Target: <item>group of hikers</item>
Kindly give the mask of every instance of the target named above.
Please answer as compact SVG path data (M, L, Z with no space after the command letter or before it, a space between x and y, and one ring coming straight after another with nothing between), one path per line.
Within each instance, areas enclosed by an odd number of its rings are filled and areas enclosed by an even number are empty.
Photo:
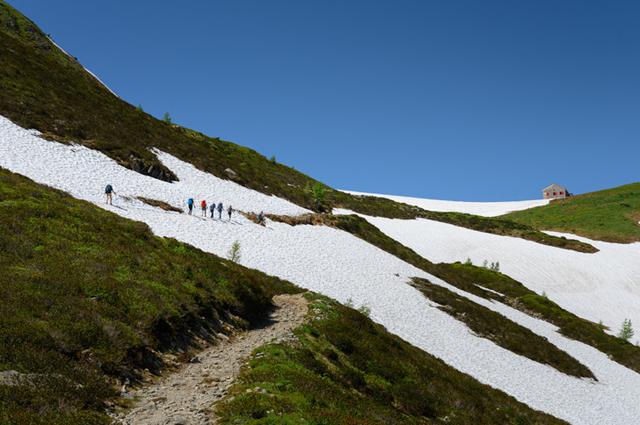
M218 203L216 207L216 202L213 202L208 205L206 200L201 200L200 204L201 212L201 216L207 218L207 210L209 210L211 218L214 219L214 214L217 209L218 212L218 218L222 220L222 212L224 211L224 207L222 202ZM193 198L189 198L187 201L188 210L188 214L192 215L194 207L195 202ZM227 213L230 222L234 210L231 205L227 209Z
M217 203L213 202L208 205L206 200L201 200L200 204L201 212L201 216L205 218L207 217L207 211L210 211L210 218L214 219L214 214L217 209L218 215L218 219L222 220L222 214L224 210L223 202ZM106 202L108 205L112 205L113 195L116 194L111 184L107 184L105 188ZM194 198L190 198L187 200L188 214L192 216L195 203ZM264 212L261 211L257 216L258 224L265 226L265 217ZM232 214L235 210L229 204L227 211L229 221L231 221Z

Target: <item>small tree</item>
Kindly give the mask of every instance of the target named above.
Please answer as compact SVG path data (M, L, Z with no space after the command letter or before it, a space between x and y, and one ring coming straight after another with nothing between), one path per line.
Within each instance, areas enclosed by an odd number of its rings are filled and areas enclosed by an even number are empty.
M270 162L274 164L277 162L276 157L275 155L272 155L270 159Z
M633 337L635 333L633 329L631 320L629 319L625 319L622 324L618 337L627 341L628 341Z
M488 268L488 261L485 259L483 262L483 263L482 267L484 268Z
M138 112L144 112L143 108L141 104L138 104L138 106L136 108Z
M169 113L167 112L165 112L163 116L163 121L168 124L172 124L172 119Z
M318 182L311 186L307 186L306 191L312 195L317 211L323 211L323 203L325 199L326 195L326 190L325 186Z
M227 256L229 260L235 263L239 263L241 256L241 246L238 240L234 241L229 251Z
M469 258L467 258L464 264L467 265L473 265L473 263L471 259Z

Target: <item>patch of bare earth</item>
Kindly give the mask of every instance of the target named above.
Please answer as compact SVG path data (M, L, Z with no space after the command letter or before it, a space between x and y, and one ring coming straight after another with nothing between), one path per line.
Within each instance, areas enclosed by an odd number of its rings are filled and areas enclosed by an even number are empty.
M114 415L114 423L132 425L137 424L152 425L204 425L216 423L213 411L214 404L224 397L253 350L267 343L281 341L291 337L293 329L303 322L307 309L307 301L302 294L280 295L274 297L274 303L277 307L263 326L241 333L206 348L188 363L181 365L176 371L130 391L135 403L131 409Z

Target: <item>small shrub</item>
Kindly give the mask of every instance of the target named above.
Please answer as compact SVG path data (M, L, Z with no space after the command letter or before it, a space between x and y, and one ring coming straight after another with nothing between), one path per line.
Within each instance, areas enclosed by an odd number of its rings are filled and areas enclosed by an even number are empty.
M276 164L277 160L276 162L276 156L274 155L272 155L270 159L270 162L274 164Z
M483 262L483 263L482 267L484 268L488 268L488 261L485 259Z
M370 317L371 310L369 306L365 305L363 305L358 308L358 311L362 314L367 317Z
M168 124L172 124L172 119L169 113L167 112L165 112L163 116L163 121Z
M620 331L618 334L618 337L627 341L628 341L633 337L635 333L633 329L631 320L629 319L625 319L622 324Z
M227 258L231 261L235 263L239 262L241 258L241 246L238 240L234 241L228 253Z
M473 263L471 259L469 258L467 258L464 264L467 265L473 265Z
M344 304L347 307L352 308L354 307L354 303L352 299L353 298L348 298Z
M144 112L144 110L141 104L138 104L138 106L136 108L137 111L140 112Z

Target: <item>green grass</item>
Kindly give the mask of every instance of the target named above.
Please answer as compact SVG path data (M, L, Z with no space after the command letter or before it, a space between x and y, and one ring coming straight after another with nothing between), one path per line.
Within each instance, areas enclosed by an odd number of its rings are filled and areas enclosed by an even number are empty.
M113 95L90 75L74 60L67 57L54 47L34 24L5 2L0 0L0 113L23 127L39 129L48 138L63 142L75 142L101 151L124 166L160 179L173 180L177 177L159 162L149 148L158 148L219 177L230 178L225 171L228 167L237 173L236 182L260 192L276 195L313 210L325 210L331 207L343 207L365 214L397 218L427 218L487 232L515 236L546 244L593 253L593 248L586 244L549 236L530 227L503 219L478 217L466 214L433 212L381 198L355 196L331 189L292 168L271 160L253 150L157 119ZM314 187L325 187L325 200L319 204L314 197Z
M454 424L554 424L563 422L525 406L506 394L478 382L469 376L457 371L440 360L410 345L356 311L316 296L310 305L309 322L296 330L298 341L291 344L271 344L258 349L230 392L230 396L217 407L222 424L240 424L376 425L448 423Z
M627 243L640 241L640 183L634 183L610 189L579 195L565 199L553 201L548 205L508 214L502 217L510 220L543 230L552 230L571 233L597 240L612 242Z
M450 264L444 263L435 264L422 257L412 250L386 235L377 228L359 216L336 216L333 225L354 235L423 270L440 278L450 284L475 295L505 303L535 317L539 317L559 327L561 333L568 337L592 346L608 355L615 361L635 371L640 373L640 347L606 333L600 325L581 318L565 310L550 300L526 288L523 284L499 272L472 265L457 263ZM502 296L478 287L480 286L499 292Z
M173 240L155 237L145 224L124 219L90 204L0 169L0 300L0 370L13 370L38 376L34 385L0 386L0 423L23 424L91 424L108 422L103 410L105 401L115 396L115 379L136 378L136 371L146 368L156 372L164 366L153 350L187 349L200 330L219 331L225 323L241 329L264 317L271 306L271 295L296 290L291 284L232 263Z
M543 364L549 365L561 372L577 377L596 378L590 370L568 354L550 343L547 339L512 321L506 317L438 285L433 284L425 279L413 278L413 285L427 297L439 305L441 310L463 322L476 334L491 341L508 350Z

